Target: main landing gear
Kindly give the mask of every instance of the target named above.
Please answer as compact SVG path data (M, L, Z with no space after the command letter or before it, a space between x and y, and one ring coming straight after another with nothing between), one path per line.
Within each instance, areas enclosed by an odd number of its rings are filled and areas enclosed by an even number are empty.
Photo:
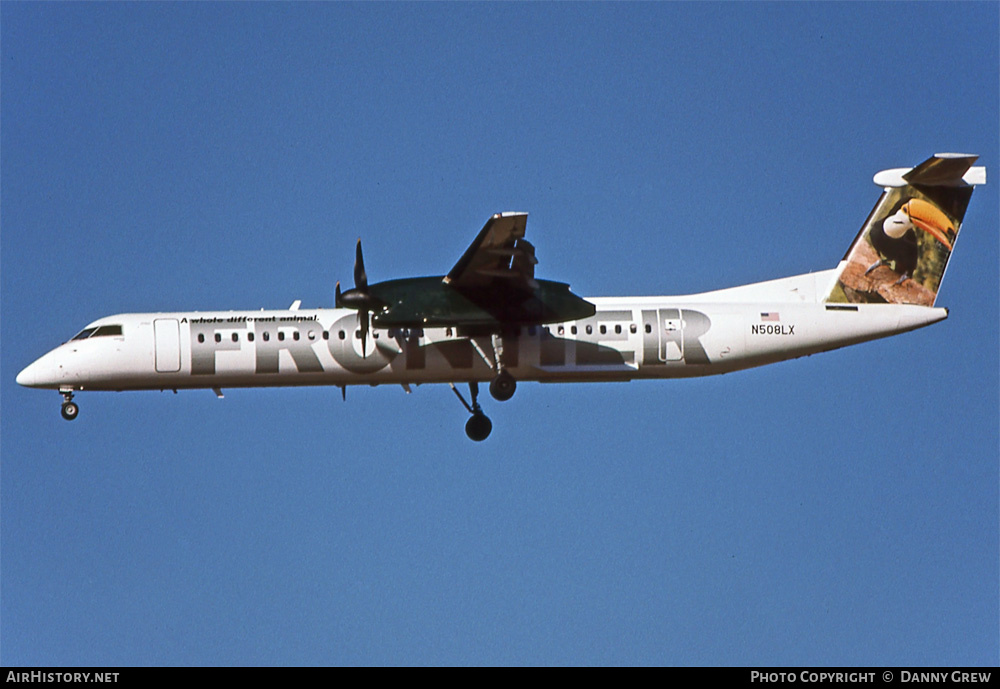
M492 367L496 374L489 387L490 393L497 401L507 401L513 396L516 390L516 381L505 369L503 363L503 336L496 333L491 336L491 343L494 355Z
M79 413L79 408L76 403L72 402L73 394L72 389L67 390L59 390L64 399L61 409L61 414L64 419L70 421L76 419Z
M497 375L490 383L489 388L491 396L498 401L505 401L510 399L514 394L516 390L516 380L505 370L501 369Z
M486 364L491 368L495 375L489 386L490 394L498 401L505 401L510 399L516 391L516 380L505 369L503 363L503 339L501 334L495 333L491 336L492 357L473 336L469 341Z
M498 401L505 401L511 399L516 390L516 381L512 375L503 368L503 342L500 334L495 333L491 336L492 358L474 338L470 338L470 342L482 358L496 374L490 382L489 390L492 397ZM471 415L466 424L466 433L469 438L477 442L485 440L490 434L492 429L492 424L488 417L484 414L478 402L479 386L478 382L470 382L471 405L467 403L453 383L450 387Z
M478 442L485 440L490 435L492 428L492 424L490 420L483 412L478 402L479 386L477 382L470 382L469 384L472 403L471 405L466 402L454 384L449 384L453 391L471 415L466 424L466 432L468 437L472 440Z

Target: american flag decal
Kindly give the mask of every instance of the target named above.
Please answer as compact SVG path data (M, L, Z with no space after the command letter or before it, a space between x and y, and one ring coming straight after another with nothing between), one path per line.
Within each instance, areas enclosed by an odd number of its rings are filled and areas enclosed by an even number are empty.
M760 314L762 322L775 322L780 321L780 317L778 312L763 312Z

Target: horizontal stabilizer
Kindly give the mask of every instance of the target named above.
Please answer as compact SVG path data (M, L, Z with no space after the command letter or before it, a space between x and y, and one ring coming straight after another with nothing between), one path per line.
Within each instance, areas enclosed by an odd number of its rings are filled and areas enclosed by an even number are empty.
M986 181L986 167L973 167L978 155L951 153L939 153L914 168L899 168L881 171L874 176L873 181L880 187L901 187L906 185L944 187L955 187L984 185Z

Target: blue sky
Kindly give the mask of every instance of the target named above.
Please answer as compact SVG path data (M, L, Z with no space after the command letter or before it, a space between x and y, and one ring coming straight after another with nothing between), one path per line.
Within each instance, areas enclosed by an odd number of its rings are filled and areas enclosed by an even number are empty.
M998 658L998 295L999 11L997 3L479 4L1 3L0 8L0 262L2 362L0 369L0 659L5 665L448 664L996 665ZM100 316L122 312L331 306L335 280L351 281L354 240L363 236L370 280L448 272L491 212L525 210L542 277L566 281L583 296L692 293L835 266L876 200L875 171L917 164L938 150L979 153L990 181L974 195L938 304L952 309L948 321L896 338L714 379L521 387L510 403L485 402L495 431L482 445L464 438L465 413L446 387L349 389L346 405L336 389L231 390L221 402L209 391L80 394L81 418L69 425L59 417L59 395L15 386L17 371Z

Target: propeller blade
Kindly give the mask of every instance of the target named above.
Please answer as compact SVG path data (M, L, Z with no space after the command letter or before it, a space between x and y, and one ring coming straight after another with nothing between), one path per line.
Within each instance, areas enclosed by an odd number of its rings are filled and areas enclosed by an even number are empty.
M363 255L360 237L357 242L356 251L356 259L354 271L355 288L362 292L367 292L368 282L364 266Z
M340 282L337 280L335 290L335 308L342 308L343 304L342 303L342 295L341 291Z
M342 293L338 281L335 292L336 306L358 310L360 336L361 340L363 357L367 358L367 341L371 326L371 308L380 304L368 293L368 280L364 264L361 240L359 237L356 247L356 257L354 271L355 287Z
M366 358L367 354L366 342L369 331L369 312L366 307L359 312L361 339L363 358Z

